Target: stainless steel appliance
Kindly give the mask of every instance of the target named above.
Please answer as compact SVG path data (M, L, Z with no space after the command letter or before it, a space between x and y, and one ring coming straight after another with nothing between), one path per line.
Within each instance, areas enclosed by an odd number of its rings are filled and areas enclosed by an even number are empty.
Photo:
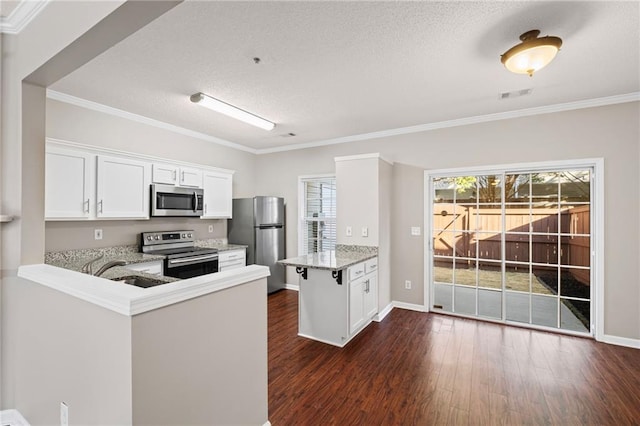
M211 273L218 272L218 249L195 247L194 242L194 230L184 230L182 231L154 232L141 233L140 251L144 253L163 255L166 256L164 263L164 270L163 274L167 276L184 279Z
M232 219L228 221L228 237L229 243L247 245L247 265L256 264L268 266L271 274L267 279L268 292L272 293L285 287L285 269L283 265L277 264L278 260L285 259L285 204L283 198L268 196L256 196L258 197L233 199Z
M201 216L203 213L203 190L199 188L180 187L171 185L161 184L151 184L151 216Z

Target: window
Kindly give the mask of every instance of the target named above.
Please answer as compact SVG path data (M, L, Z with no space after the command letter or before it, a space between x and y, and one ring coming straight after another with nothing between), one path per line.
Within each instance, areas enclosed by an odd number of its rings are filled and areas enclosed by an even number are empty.
M427 194L426 221L430 228L431 250L426 257L429 277L427 281L431 289L429 308L433 310L582 334L591 334L594 330L595 300L599 281L594 280L596 264L599 260L594 249L595 218L600 207L594 203L597 184L594 177L598 162L576 161L501 168L497 166L486 171L479 168L467 171L432 171L426 173Z
M299 237L299 256L328 250L335 250L336 238L336 181L335 176L324 175L320 176L303 177L299 179L300 220Z

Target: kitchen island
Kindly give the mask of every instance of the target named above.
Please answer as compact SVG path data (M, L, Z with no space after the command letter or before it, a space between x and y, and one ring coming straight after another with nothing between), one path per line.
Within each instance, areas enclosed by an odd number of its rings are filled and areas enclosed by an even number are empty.
M377 247L338 245L335 251L327 251L278 261L283 265L296 267L299 277L299 330L298 335L342 348L346 344L369 324L378 311L377 288Z
M157 424L267 424L267 336L266 281L269 271L266 267L254 265L143 288L46 264L20 266L17 278L5 280L4 285L13 287L7 306L18 326L12 334L6 336L11 347L7 353L17 367L10 374L25 378L20 387L8 391L29 394L53 415L63 400L68 407L70 419L79 424ZM148 261L149 256L137 254L128 260ZM29 418L29 407L21 408L22 414ZM118 274L123 267L114 267L111 273Z

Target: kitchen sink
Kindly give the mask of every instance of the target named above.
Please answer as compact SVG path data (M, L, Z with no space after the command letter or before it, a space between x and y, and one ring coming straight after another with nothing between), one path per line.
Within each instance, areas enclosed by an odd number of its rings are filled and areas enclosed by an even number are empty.
M125 276L111 279L114 281L118 281L127 284L143 288L151 287L167 283L165 281L156 279L150 278L134 275L130 276Z

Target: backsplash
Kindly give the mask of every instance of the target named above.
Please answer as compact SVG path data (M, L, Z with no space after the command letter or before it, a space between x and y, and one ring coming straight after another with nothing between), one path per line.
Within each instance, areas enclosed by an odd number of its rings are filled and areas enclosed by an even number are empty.
M195 239L222 239L227 237L227 219L204 220L197 218L182 218L152 218L148 220L121 220L99 221L46 221L45 226L45 252L54 252L81 249L90 249L107 247L137 245L140 232L150 232L180 230L195 230ZM102 229L103 237L100 241L94 239L94 229ZM209 225L213 225L213 233L208 231Z
M369 254L373 254L377 255L378 251L378 247L374 246L347 245L345 244L336 244L336 252L351 253Z

